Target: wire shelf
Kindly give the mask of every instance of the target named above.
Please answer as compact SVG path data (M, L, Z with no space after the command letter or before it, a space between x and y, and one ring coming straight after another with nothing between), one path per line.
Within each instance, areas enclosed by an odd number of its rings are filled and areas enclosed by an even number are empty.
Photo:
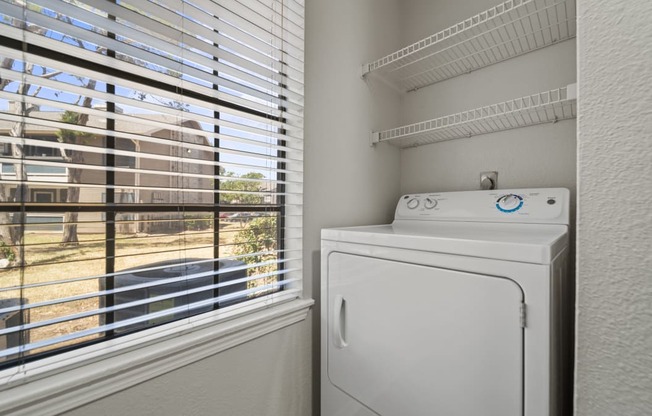
M380 142L388 142L400 148L414 147L427 144L467 137L562 120L575 118L577 113L576 84L572 84L565 87L479 108L379 132L373 132L371 140L373 145Z
M576 12L575 0L509 0L433 35L373 62L364 65L362 71L364 76L369 73L378 73L403 90L411 91L521 55L575 37L576 33Z

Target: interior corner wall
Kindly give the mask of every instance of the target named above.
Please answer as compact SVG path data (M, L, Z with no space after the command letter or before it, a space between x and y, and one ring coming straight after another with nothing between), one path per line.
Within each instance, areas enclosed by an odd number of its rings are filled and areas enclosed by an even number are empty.
M576 169L576 120L566 120L553 124L546 124L437 143L404 150L401 159L401 193L475 190L480 189L480 173L484 171L498 171L498 188L566 187L570 189L574 204ZM409 124L566 86L576 81L576 53L575 40L571 39L518 57L405 94L403 99L401 124ZM405 0L402 18L404 44L412 43L499 4L497 0Z
M578 166L577 305L575 416L640 416L652 414L652 187L649 182L652 177L652 3L648 0L611 1L607 0L578 0L578 65L579 69Z
M361 66L400 47L398 18L401 0L306 0L305 118L304 181L304 259L305 293L316 300L314 311L320 311L320 234L321 228L391 222L395 204L399 196L399 171L400 159L398 150L389 146L370 146L370 131L389 128L397 123L399 98L390 88L371 79L361 79ZM315 312L313 324L314 415L319 415L319 313Z

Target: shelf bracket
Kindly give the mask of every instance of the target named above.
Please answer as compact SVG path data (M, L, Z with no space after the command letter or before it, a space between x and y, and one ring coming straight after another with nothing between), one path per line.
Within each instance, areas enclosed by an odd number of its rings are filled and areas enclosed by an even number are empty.
M361 68L361 77L364 79L369 72L371 72L369 63L365 63L367 64L363 64Z
M374 132L372 131L370 135L370 146L374 147L376 144L380 142L380 132Z

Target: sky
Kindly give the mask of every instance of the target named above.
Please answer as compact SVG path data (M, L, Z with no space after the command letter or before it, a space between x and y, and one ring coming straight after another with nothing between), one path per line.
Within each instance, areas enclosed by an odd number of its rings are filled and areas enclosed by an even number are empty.
M42 105L39 111L63 111L56 106L56 102L71 104L77 103L80 99L80 94L66 92L66 85L71 86L85 87L89 80L63 71L49 80L58 82L60 89L32 85L27 95L32 95L38 90L38 97L53 101L52 106ZM173 96L162 97L125 87L118 84L116 88L116 95L130 99L133 105L117 104L126 114L137 115L157 114L156 110L141 108L147 104L157 106L163 109L178 105L179 101ZM252 140L260 141L262 146L258 146L225 140L220 143L225 147L241 151L275 156L278 153L267 144L277 142L263 135L257 135L235 128L222 126L219 130L221 134ZM269 125L223 112L220 115L222 120L262 129L270 129ZM206 107L188 104L183 105L184 113L212 118L214 110L208 102ZM79 42L73 38L48 29L44 34L51 39L71 45L79 46ZM131 61L150 70L170 75L170 70L141 60L136 61ZM102 33L106 31L77 20L71 20L71 24L75 27ZM225 162L242 163L249 158L224 153L220 159ZM239 98L243 98L258 102L262 100L248 96L234 90L220 87L220 91L227 93ZM24 68L24 61L15 61L10 76L19 77ZM226 74L219 74L223 78L254 89L255 85ZM47 74L57 70L53 68L47 68L34 64L33 73L38 75ZM213 85L186 75L180 75L181 82ZM189 68L205 71L209 70L185 58L182 63ZM200 125L205 132L213 133L214 125L201 120ZM13 82L5 88L5 92L16 92L20 82ZM0 98L0 111L8 111L8 98ZM172 57L151 48L146 48L150 53L162 55L174 64ZM106 102L100 99L93 99L92 107L106 107ZM98 50L98 46L85 42L81 42L85 49L93 51ZM54 13L44 8L38 8L40 13L51 18L55 17ZM106 91L107 83L98 81L95 88L98 91ZM239 176L246 173L246 169L230 168ZM137 46L141 44L122 38L128 45ZM189 50L198 55L207 55L195 49ZM267 161L268 168L273 168L276 163ZM1 22L7 24L10 20L5 15ZM251 74L250 72L230 64L230 66ZM270 172L262 172L268 177ZM3 76L8 76L5 69ZM226 50L236 56L235 52ZM208 138L212 145L213 140Z

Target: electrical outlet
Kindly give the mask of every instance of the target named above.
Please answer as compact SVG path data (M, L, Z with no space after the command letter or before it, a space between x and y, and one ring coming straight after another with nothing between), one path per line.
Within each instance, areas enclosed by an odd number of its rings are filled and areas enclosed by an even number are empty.
M480 175L480 190L490 190L497 189L498 185L497 178L499 172L493 171L483 172Z

